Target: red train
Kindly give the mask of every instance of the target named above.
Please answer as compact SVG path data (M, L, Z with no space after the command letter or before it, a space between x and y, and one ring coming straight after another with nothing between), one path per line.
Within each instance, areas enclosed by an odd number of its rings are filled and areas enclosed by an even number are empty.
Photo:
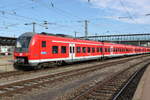
M17 66L28 66L36 68L39 68L48 66L53 63L61 64L64 63L72 62L89 60L94 59L100 59L106 57L114 57L128 55L133 55L146 53L150 53L150 48L127 45L117 44L112 43L100 42L88 40L83 40L75 38L64 37L50 34L43 33L39 34L29 33L23 33L17 40L16 45L14 53L14 57L15 61L14 65Z

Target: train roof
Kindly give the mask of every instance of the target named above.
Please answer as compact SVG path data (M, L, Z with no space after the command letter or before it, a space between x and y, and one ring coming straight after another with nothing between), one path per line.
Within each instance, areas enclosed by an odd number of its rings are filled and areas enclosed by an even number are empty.
M27 32L21 35L22 37L25 36L33 36L37 33L31 32Z
M27 32L21 35L22 36L32 36L36 35L40 36L44 37L42 36L47 37L48 36L52 38L50 39L56 39L57 36L57 39L63 41L67 41L71 42L72 41L80 42L91 43L98 44L101 43L99 44L110 45L115 45L116 47L120 46L124 46L124 47L128 46L129 47L133 47L137 48L140 46L135 46L131 45L121 44L111 43L100 41L88 40L77 38L75 38L69 35L60 34L46 33L45 32L39 33ZM149 48L147 47L141 47L144 48Z

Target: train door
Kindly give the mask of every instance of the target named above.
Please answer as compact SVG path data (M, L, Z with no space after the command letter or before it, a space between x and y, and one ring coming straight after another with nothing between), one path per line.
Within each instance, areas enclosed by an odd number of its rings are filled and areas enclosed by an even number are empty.
M75 57L75 44L69 44L69 50L70 48L69 53L69 57L72 61Z

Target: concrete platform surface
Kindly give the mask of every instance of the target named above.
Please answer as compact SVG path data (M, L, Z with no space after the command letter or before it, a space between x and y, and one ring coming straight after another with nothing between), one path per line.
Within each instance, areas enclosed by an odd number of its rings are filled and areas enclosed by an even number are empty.
M0 56L0 72L4 72L11 71L15 70L13 66L13 61L14 63L13 58L13 56Z
M138 86L136 91L132 100L150 100L150 65L149 65L145 72L144 73L144 74L141 79Z
M7 64L5 65L9 64L13 64L13 57L11 56L0 56L0 65L4 65Z

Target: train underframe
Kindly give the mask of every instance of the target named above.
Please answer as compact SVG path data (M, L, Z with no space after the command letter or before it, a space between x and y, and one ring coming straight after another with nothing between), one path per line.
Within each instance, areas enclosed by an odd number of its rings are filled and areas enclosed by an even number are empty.
M16 60L18 61L15 61L14 66L14 68L18 69L18 68L22 67L34 69L40 69L48 67L51 67L58 66L66 64L75 62L79 62L81 60L75 61L71 60L73 61L70 60L70 61L59 60L61 61L52 61L48 62L36 63L29 63L27 57L21 57L23 58L18 57L21 58ZM104 56L94 59L83 60L83 58L81 61L96 60L101 61L107 58L122 57L129 56L138 55L140 54L132 54L134 55L129 55L115 56L111 57L113 56ZM25 60L20 60L23 59ZM142 52L141 54L143 54Z

